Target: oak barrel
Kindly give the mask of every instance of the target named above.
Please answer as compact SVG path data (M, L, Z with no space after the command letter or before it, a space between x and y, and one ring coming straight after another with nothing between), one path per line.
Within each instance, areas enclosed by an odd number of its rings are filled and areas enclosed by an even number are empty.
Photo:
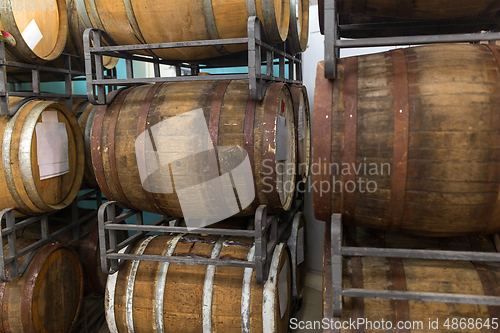
M69 332L77 319L83 294L82 268L74 251L58 243L53 243L44 246L38 250L22 276L10 282L0 282L0 332L6 333L29 332ZM21 243L24 240L17 240Z
M301 212L297 212L293 219L292 223L290 236L288 240L288 244L291 256L292 274L292 294L295 299L302 299L304 290L307 270L307 225L305 215Z
M276 248L272 257L269 277L265 285L258 285L252 268L175 264L140 261L127 261L120 271L108 277L105 308L108 326L111 332L128 332L132 331L144 333L161 331L170 332L202 331L223 332L243 331L260 332L287 332L291 297L291 277L289 253L285 244L281 243ZM131 253L154 255L195 256L205 258L245 260L255 257L255 248L252 244L253 240L246 238L207 237L191 235L153 236L139 242Z
M9 99L10 107L18 109L14 117L0 117L0 137L2 137L2 165L0 169L0 187L4 189L0 194L0 209L15 208L18 213L29 215L34 215L62 209L69 205L75 198L82 184L84 161L83 141L77 121L67 108L57 103L39 100L17 98L13 97ZM60 150L51 148L58 145L60 138L67 139L67 147L62 146ZM39 136L37 141L37 133L45 133ZM38 152L39 147L44 151Z
M66 47L66 52L80 57L80 59L72 62L74 69L85 71L84 56L84 48L83 37L84 31L88 28L92 28L92 24L90 23L90 19L87 12L82 10L81 12L78 11L77 6L85 6L82 2L76 3L79 1L70 0L66 0L68 20L69 29L68 40ZM107 69L111 69L115 67L119 59L107 56L103 56L103 66Z
M329 221L332 213L342 213L345 224L430 236L449 236L479 233L490 234L500 231L499 197L500 83L500 47L484 45L463 45L454 44L428 46L396 50L385 53L341 59L339 63L337 80L329 81L324 78L324 64L319 62L316 81L312 171L315 215L319 220Z
M497 19L500 9L499 1L493 0L470 1L464 0L459 1L451 0L438 1L426 0L389 0L357 1L338 0L337 5L339 25L359 25L370 24L369 28L363 30L355 29L346 29L341 32L343 38L389 37L407 35L420 35L466 33L479 32L483 30L490 31L496 31L498 27ZM324 34L324 0L318 0L319 21L321 33Z
M0 8L0 30L4 30L10 33L16 39L16 46L11 46L7 45L6 49L8 54L16 61L33 63L37 64L53 60L59 57L63 51L66 45L68 33L68 24L65 0L54 0L37 2L38 6L33 2L28 1L22 2L12 0L4 1L2 8Z
M243 216L253 215L259 204L266 204L274 213L291 208L294 193L296 156L294 114L290 91L287 85L279 83L270 84L263 102L255 102L249 96L248 81L208 81L203 82L182 82L140 86L120 92L109 106L98 108L92 128L92 162L97 181L106 198L120 202L127 207L158 214L190 218L196 215L203 220L212 212L229 212L218 221L236 214ZM229 185L237 192L238 206ZM226 177L231 173L232 180Z
M293 54L303 52L307 49L309 36L309 0L290 0L290 23L287 42L287 50Z
M297 130L297 150L298 166L297 170L298 172L297 181L307 182L310 173L311 155L311 129L310 114L308 94L305 86L292 85L290 88L294 105L295 119Z
M496 263L461 261L363 257L343 258L343 290L352 288L370 290L439 293L498 297L500 293L497 282L500 277L500 265ZM494 306L425 302L367 298L366 299L345 297L343 304L343 315L340 322L364 318L367 323L362 327L358 327L358 331L371 332L440 332L495 332L494 326L468 326L470 318L474 318L474 324L478 317L483 324L488 318L496 318L499 308ZM347 246L430 250L496 252L494 244L490 237L477 236L454 238L438 238L418 237L358 228L354 233L350 233ZM358 332L347 326L338 332ZM463 317L467 323L465 327L459 323ZM382 318L386 323L383 330L380 326ZM458 318L458 323L453 327L453 318ZM325 318L331 319L331 314L325 313ZM429 328L429 323L440 323ZM401 330L396 327L399 322ZM446 327L447 319L450 326ZM493 325L490 319L488 325ZM329 295L325 294L327 300ZM329 304L325 304L327 309Z
M124 1L120 0L108 1L93 0L89 1L77 0L69 0L70 20L76 20L83 19L86 25L106 31L116 44L121 45L144 44L247 37L247 19L251 16L257 16L263 23L265 35L270 43L275 44L284 41L288 34L290 14L290 0L236 0L229 3L221 0L168 2L148 1ZM192 60L205 59L245 50L247 45L230 45L221 47L205 47L159 50L153 51L158 57L167 59Z
M85 161L84 178L87 185L93 188L98 188L98 185L95 179L94 171L92 166L91 151L91 145L92 127L94 118L97 111L98 106L95 106L87 100L83 100L81 101L77 101L73 107L73 111L79 124L81 132L83 136L84 143Z
M95 294L104 295L107 275L103 273L101 266L99 241L98 222L97 216L93 217L80 224L79 231L80 238L74 241L73 232L73 228L67 232L60 235L56 238L57 241L74 249L79 259L83 269L84 291L84 295ZM49 216L48 231L49 235L63 229L71 223L71 211L69 208ZM41 229L40 224L36 223L18 231L18 237L33 239L41 239ZM97 212L93 210L78 208L78 217L82 219L89 217L92 212L96 216ZM117 243L119 244L128 237L127 231L117 231Z

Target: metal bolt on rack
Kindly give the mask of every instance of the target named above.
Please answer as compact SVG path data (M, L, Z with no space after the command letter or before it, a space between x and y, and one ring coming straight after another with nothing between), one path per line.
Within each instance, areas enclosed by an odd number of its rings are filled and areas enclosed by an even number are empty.
M440 43L458 43L488 41L493 41L500 40L500 32L457 34L427 35L409 36L379 37L351 39L341 39L341 37L350 37L354 32L360 33L373 32L374 28L387 29L391 29L411 31L412 25L417 27L422 25L422 23L414 22L410 23L396 22L377 24L359 25L343 26L339 25L339 19L337 9L336 0L324 0L325 67L325 77L328 79L336 79L336 64L340 56L340 49L345 48L357 48L387 46L393 46L416 45ZM439 22L432 22L433 26L440 26ZM483 24L487 22L482 19L476 22ZM456 25L462 25L465 23L457 21ZM448 22L442 22L445 26L451 24ZM493 21L498 25L499 21ZM471 22L466 22L466 24L471 24Z
M264 284L268 276L273 252L277 244L284 234L290 224L290 220L301 207L303 201L297 201L292 212L285 214L281 220L278 215L268 216L267 206L260 205L255 214L254 230L244 230L205 228L196 230L180 226L181 219L173 217L164 216L150 225L144 225L142 211L127 211L116 217L116 208L117 202L108 202L102 205L99 210L99 242L101 257L101 266L104 274L115 274L127 260L166 262L195 265L208 265L253 268L256 273L257 283ZM135 242L151 232L164 234L171 233L177 234L196 233L211 235L248 237L255 239L255 261L213 259L209 258L187 257L181 257L169 255L146 255L130 254L131 247ZM117 231L131 231L136 233L117 245ZM125 220L134 216L136 224L126 224Z
M73 105L73 97L86 98L84 95L74 95L72 91L72 79L76 76L85 76L84 72L73 70L71 66L72 58L77 56L67 54L63 54L65 64L65 68L59 68L28 64L11 61L6 61L6 48L4 42L0 42L0 114L3 116L12 116L16 113L9 110L9 96L32 98L45 98L49 99L56 98L66 98L66 107L71 110ZM23 69L31 73L31 91L9 91L9 86L8 77L19 75L19 73L7 73L7 67ZM65 93L52 93L42 92L40 87L41 77L41 73L47 73L58 74L64 77L65 85ZM14 87L19 85L14 83Z
M239 38L150 44L128 45L117 46L103 30L89 28L84 33L85 64L87 88L89 101L96 105L103 105L108 104L112 101L105 96L105 85L128 86L150 83L190 81L229 80L243 79L249 80L250 96L256 100L263 100L267 85L271 82L285 82L291 84L302 84L302 62L300 54L293 56L286 51L286 42L278 46L273 46L267 43L264 38L262 23L257 17L249 17L248 22L248 38ZM233 66L211 64L211 60L184 62L130 54L139 51L190 47L211 46L236 45L238 44L248 44L248 51L243 54L234 55L235 59L229 58L237 64ZM103 56L125 59L127 78L123 79L108 79L104 78ZM197 76L200 69L237 67L242 65L248 66L248 74L226 74L207 76ZM152 63L154 67L155 78L134 78L133 61ZM177 77L160 77L160 64L174 66L177 70ZM191 68L191 75L181 77L181 67ZM276 58L279 66L279 72L275 77L274 68ZM262 66L265 62L266 66L266 73L262 74ZM288 78L285 72L288 65ZM104 42L111 46L103 46Z
M486 262L500 262L500 253L474 252L426 250L383 248L343 247L342 242L342 223L340 214L332 214L330 228L326 228L326 232L324 248L325 262L325 275L325 293L324 298L326 310L325 317L332 317L340 318L342 314L342 297L359 298L369 298L416 301L496 306L500 306L500 297L488 296L418 292L358 289L354 288L343 289L342 282L342 256L359 257L374 257L416 259Z
M76 198L71 205L71 223L49 234L48 222L48 218L57 212L48 213L44 215L16 220L14 210L10 208L0 212L0 222L5 218L5 227L1 226L0 249L4 246L4 237L7 237L8 253L0 252L0 279L5 282L10 281L23 274L38 249L47 244L55 240L62 235L69 232L73 231L73 242L76 242L80 237L80 225L97 216L97 211L94 211L84 216L79 218L78 213L78 202L89 200L96 201L98 208L102 203L102 197L100 190L93 190ZM39 224L41 229L41 239L23 248L17 248L17 235L16 231L35 224ZM20 267L19 263L19 259L28 254L28 256Z

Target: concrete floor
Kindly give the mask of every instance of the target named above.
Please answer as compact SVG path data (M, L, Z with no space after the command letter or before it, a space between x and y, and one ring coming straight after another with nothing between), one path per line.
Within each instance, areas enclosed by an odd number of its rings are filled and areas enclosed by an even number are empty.
M301 309L298 312L295 317L296 317L298 321L322 321L322 276L318 274L308 273L306 280L306 287L304 293L304 297ZM323 330L302 330L298 329L291 332L298 333L319 333ZM105 325L98 333L109 333L109 329Z
M308 273L306 280L306 286L304 292L304 296L302 306L301 308L295 316L298 321L321 321L323 317L322 314L322 276L317 274ZM306 332L309 333L321 333L323 330L304 330L296 329L291 332L298 333Z

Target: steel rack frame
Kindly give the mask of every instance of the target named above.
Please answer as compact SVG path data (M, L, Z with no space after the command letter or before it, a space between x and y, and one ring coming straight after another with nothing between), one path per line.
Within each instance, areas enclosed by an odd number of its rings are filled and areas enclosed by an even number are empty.
M336 0L324 0L324 24L325 46L325 77L328 79L336 79L336 67L340 54L340 49L347 48L357 48L387 46L420 45L424 44L445 43L453 43L491 41L500 40L500 32L457 34L403 36L409 33L413 27L421 27L422 25L433 26L447 26L455 24L460 25L464 24L457 21L449 22L432 22L428 23L416 22L397 22L370 24L352 25L340 26L337 10ZM402 36L382 37L362 38L349 40L341 39L341 37L350 36L354 33L365 33L369 30L382 31L390 28L394 28L399 29ZM472 20L465 22L467 26L478 22L483 24L490 21L482 21ZM489 20L498 24L499 20Z
M48 221L49 217L58 212L53 212L38 216L26 218L20 218L16 220L14 209L10 208L0 212L0 220L2 224L0 241L0 249L8 244L8 253L0 252L0 280L7 282L12 280L23 274L36 253L41 247L55 240L60 236L69 232L73 232L73 241L66 245L70 245L80 239L80 225L97 216L97 210L81 217L78 216L78 203L84 201L95 201L98 208L102 203L102 196L100 190L92 190L76 198L70 206L71 212L71 222L65 226L49 234ZM17 231L32 225L40 225L41 234L41 238L28 246L20 249L16 249L17 241ZM20 266L19 261L24 255L28 255L27 259ZM7 240L7 244L5 244L4 236ZM5 227L3 224L5 218Z
M333 214L331 218L331 224L325 223L324 260L324 275L323 280L324 294L323 298L324 308L324 317L329 319L340 318L342 314L342 297L359 298L368 298L413 301L438 302L447 303L495 306L500 306L500 297L421 292L373 290L355 288L343 289L342 284L342 260L343 256L354 257L374 257L416 259L486 262L500 262L500 253L453 251L401 249L391 248L380 248L346 247L342 245L343 236L342 229L342 220L340 214Z
M32 98L44 98L48 99L59 98L66 98L66 106L71 110L73 106L73 97L86 98L85 96L74 95L72 91L72 79L76 76L85 76L84 72L73 70L71 62L73 55L66 54L60 55L64 58L65 68L59 68L22 63L13 61L6 61L6 49L5 42L0 42L0 115L5 116L12 116L16 113L9 110L9 96ZM42 92L40 88L41 77L41 73L46 73L59 74L64 77L65 87L65 93L52 93ZM31 74L31 91L22 91L15 89L21 84L15 83L9 83L7 78L14 78L21 73L7 73L7 67L11 67L25 70ZM14 89L9 90L9 86ZM26 71L22 74L26 75Z
M248 37L240 38L149 44L127 45L117 46L104 31L92 28L87 29L84 33L85 64L88 98L90 102L96 105L105 105L111 102L105 95L105 85L128 86L150 83L188 81L229 80L241 79L248 80L251 97L255 100L263 100L267 85L272 82L285 82L291 84L303 84L301 54L293 56L287 52L286 43L275 46L270 45L264 38L262 23L257 17L253 16L248 18ZM193 61L189 62L169 60L152 57L133 55L132 52L151 51L162 49L209 46L238 45L247 43L249 51L223 58L229 61L217 64L217 58L201 61ZM104 70L102 56L105 55L126 60L126 69L127 79L106 79L103 75ZM197 76L200 69L237 67L248 66L248 74L225 74L206 76ZM133 71L133 61L153 63L155 78L135 78ZM177 77L160 77L160 64L176 66ZM181 68L187 68L191 69L191 75L181 76ZM275 76L274 70L275 58L279 66L278 76ZM266 74L262 73L262 64L266 64ZM288 75L285 74L288 67Z
M98 216L99 230L99 242L101 257L101 266L104 274L114 274L123 266L126 260L143 261L164 262L193 265L206 265L251 268L255 270L258 284L262 284L267 281L273 253L276 246L286 232L294 215L303 206L303 200L297 199L290 211L279 215L268 215L267 206L263 205L259 206L254 217L254 230L204 228L195 230L180 226L181 222L180 218L164 216L150 225L143 225L143 211L126 211L117 217L116 210L117 202L113 201L105 203L100 207ZM198 233L209 235L246 237L255 239L255 261L237 260L228 260L193 257L184 257L161 255L146 255L130 254L132 245L149 233L174 234L194 234ZM124 231L134 232L136 233L117 245L117 231ZM136 224L125 224L125 220L134 216Z

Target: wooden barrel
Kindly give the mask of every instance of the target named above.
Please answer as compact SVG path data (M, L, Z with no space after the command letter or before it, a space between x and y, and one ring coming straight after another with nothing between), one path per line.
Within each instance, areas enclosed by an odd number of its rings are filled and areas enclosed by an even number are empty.
M257 16L263 23L265 35L270 43L275 44L283 41L287 38L290 18L290 0L253 0L249 1L237 0L230 3L220 0L214 0L171 3L159 3L155 1L127 1L117 0L109 2L74 0L69 0L70 20L77 20L82 19L87 27L99 28L107 32L110 37L119 45L160 43L216 39L239 38L247 36L247 20L249 16ZM194 60L210 58L247 49L247 45L234 45L232 46L203 47L161 50L155 50L154 53L162 59ZM78 24L74 22L70 26Z
M308 95L306 87L302 86L292 85L290 88L294 105L295 121L297 128L297 149L298 165L297 170L298 172L297 181L307 182L309 176L311 159L311 132L310 113Z
M353 0L337 0L339 14L353 14L368 15L378 17L385 17L414 20L439 20L469 18L479 18L484 15L500 11L500 3L495 0L481 0L472 2L467 0L448 0L444 1L420 0Z
M75 250L83 268L84 291L84 295L95 294L104 295L106 283L107 275L102 272L100 257L99 238L98 220L96 216L80 225L80 238L74 242L73 229L57 237L57 241L63 244L68 245ZM71 211L66 209L49 217L48 233L50 234L67 227L71 220ZM21 230L18 234L18 237L33 239L41 239L41 232L40 225L37 223ZM126 239L128 235L127 231L117 231L117 240L118 244ZM78 209L78 215L80 219L91 214L94 210L82 209Z
M84 50L83 37L84 31L88 28L92 28L92 24L90 23L90 19L86 11L78 12L77 1L71 0L66 0L69 29L68 41L66 47L66 52L70 54L77 55L80 57L79 61L74 61L73 64L74 68L80 70L85 70L84 59ZM103 64L106 69L111 69L115 67L119 59L106 56L103 56ZM78 6L82 6L79 3Z
M95 106L87 100L77 102L74 106L73 111L79 124L81 132L83 136L84 143L85 161L84 178L87 186L89 186L92 188L98 188L97 180L96 182L94 172L92 165L91 152L91 145L92 127L94 118L97 111L98 106Z
M140 86L121 92L108 107L98 108L92 130L92 162L97 181L104 195L110 200L119 201L127 207L164 215L183 217L183 210L197 213L202 218L206 211L217 211L230 204L231 193L219 192L227 180L219 177L235 170L237 164L245 168L240 176L234 176L241 208L232 207L230 216L238 213L242 216L253 215L259 204L265 204L274 212L288 210L292 204L295 185L295 167L296 159L294 113L290 91L287 85L279 83L270 84L263 102L254 102L249 96L247 81L207 81L203 82L182 82ZM220 161L220 170L216 165L214 159ZM256 190L252 189L252 172ZM256 201L251 199L255 191ZM170 125L172 130L165 130Z
M111 332L175 332L198 331L226 332L239 331L264 332L287 332L291 306L290 301L291 276L289 254L286 245L281 243L276 248L272 257L269 277L265 285L258 285L252 268L220 267L200 265L166 264L155 262L135 262L127 261L121 270L108 278L105 307L107 322ZM253 240L242 238L187 236L152 236L142 241L132 250L132 253L154 255L196 256L206 258L246 260L254 258L255 248L252 244Z
M359 257L345 258L343 262L343 289L354 288L373 290L384 290L474 295L481 296L500 296L497 283L500 276L500 265L496 263L486 263L463 261L445 261L414 259ZM400 301L377 299L344 298L342 322L350 319L356 322L358 317L373 322L364 326L364 332L427 332L431 331L443 333L452 331L469 332L493 332L497 330L484 326L480 329L476 326L460 327L460 318L484 318L483 323L498 311L498 307L477 305L407 301ZM491 238L479 236L443 239L422 237L413 237L397 234L357 229L355 236L357 246L413 249L496 252ZM388 326L384 330L375 328L379 325L383 318ZM358 332L347 325L340 333ZM454 317L458 317L458 326L452 327ZM429 329L429 323L436 323L437 320L440 324ZM401 323L401 330L397 330L397 323ZM449 327L444 326L448 320ZM363 330L360 326L359 331Z
M430 236L448 236L481 233L490 234L500 231L500 220L498 200L500 175L499 160L500 119L498 95L500 91L500 48L495 46L454 44L410 48L372 55L342 59L339 63L338 77L334 82L324 79L324 64L319 63L316 81L312 172L315 215L319 220L329 221L332 213L342 213L346 224Z
M500 4L495 0L470 1L466 0L457 1L453 0L438 1L426 0L385 0L357 1L337 0L337 8L340 25L373 24L370 29L363 31L351 29L342 32L342 37L349 38L388 37L400 35L419 35L465 33L472 33L484 30L490 31L498 29L498 25L481 21L495 20L500 10ZM319 0L318 4L320 28L322 34L324 34L324 0ZM377 23L393 23L395 27L376 27ZM402 26L399 22L415 22L414 26ZM468 20L478 20L473 24L460 22L461 19ZM432 21L432 24L422 25L426 21ZM455 20L456 24L450 24L450 20Z
M82 183L84 160L83 141L77 121L69 110L60 104L46 101L16 98L9 99L11 108L19 108L14 117L0 117L0 135L3 139L2 146L2 157L3 163L0 169L0 187L5 189L0 195L0 209L14 207L18 213L29 215L34 215L59 210L67 206L74 200ZM60 150L46 147L54 145L49 140L56 140L61 143L63 138L67 138L67 147L61 144ZM39 148L44 150L38 152Z
M307 260L306 256L307 244L307 229L306 231L307 224L305 219L305 215L301 212L297 212L292 222L291 233L288 242L291 256L292 274L292 294L294 299L302 299L304 290L307 270Z
M104 295L105 291L107 275L102 271L100 254L98 220L96 218L91 221L90 226L92 227L89 233L76 242L73 246L77 253L84 270L84 286L85 296L94 293L100 295ZM128 235L127 231L117 231L117 244L127 239Z
M0 10L0 30L4 30L10 33L16 39L16 46L7 46L7 52L16 61L34 63L41 63L53 60L59 57L65 48L68 34L68 28L66 6L65 0L56 0L43 2L32 2L28 1L24 2L10 0L5 2Z
M0 332L6 333L25 332L69 332L77 319L83 294L82 268L74 251L58 243L51 243L38 250L22 276L8 283L0 282L0 317L1 321Z
M303 52L307 49L309 36L309 0L290 0L290 23L287 42L287 50L293 54Z

